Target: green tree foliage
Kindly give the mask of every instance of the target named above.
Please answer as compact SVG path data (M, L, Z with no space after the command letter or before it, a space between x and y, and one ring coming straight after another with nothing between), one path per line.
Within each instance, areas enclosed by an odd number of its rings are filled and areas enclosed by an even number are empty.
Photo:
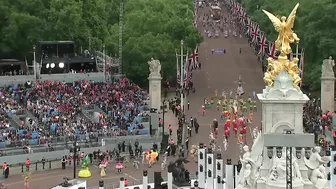
M79 48L88 49L90 44L91 49L101 50L105 43L107 52L112 55L118 54L119 26L119 10L120 0L17 0L13 1L9 0L1 0L0 7L0 47L0 57L22 59L28 56L32 49L32 45L41 40L75 40ZM124 71L129 78L141 84L146 83L149 71L147 62L153 57L160 60L162 65L162 72L164 77L172 79L174 76L175 60L175 49L179 48L180 40L184 40L187 49L193 49L202 41L202 37L193 25L193 1L187 0L124 0L124 10L123 55Z
M297 1L283 0L267 1L269 0L243 0L243 5L247 10L248 15L250 15L254 21L258 22L262 31L264 31L268 36L268 40L275 41L276 37L276 33L271 23L267 17L262 11L263 8L276 15L287 16L298 1L300 5L297 15L294 30L298 35L300 39L300 48L305 48L305 59L304 78L303 80L305 84L309 84L311 89L315 90L320 88L321 67L322 61L330 56L336 57L336 48L332 48L336 43L336 1L332 0L301 0ZM260 9L257 9L257 5L259 5Z

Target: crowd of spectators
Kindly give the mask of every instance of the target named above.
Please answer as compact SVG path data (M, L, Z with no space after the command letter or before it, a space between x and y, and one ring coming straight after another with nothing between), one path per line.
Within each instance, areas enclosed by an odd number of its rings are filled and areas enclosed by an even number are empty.
M148 94L135 84L131 83L127 78L112 83L104 82L82 81L76 81L72 83L68 83L53 81L45 81L32 83L28 83L24 85L13 85L6 87L0 88L0 96L1 100L0 111L0 124L2 136L7 135L1 138L2 141L29 139L39 139L42 137L69 136L80 135L86 138L92 135L106 135L111 136L133 134L148 134L142 123L144 117L141 112L146 108L145 102L148 98ZM30 124L25 124L23 120L18 129L10 126L9 118L18 111L31 111L31 113L38 119ZM82 109L92 109L97 106L101 111L96 122L83 114ZM7 137L9 133L11 137Z
M315 141L317 144L319 143L324 146L326 145L326 137L329 137L326 135L326 131L331 131L334 135L335 131L332 128L332 121L333 113L329 111L325 112L323 112L321 108L320 99L313 98L307 102L304 106L303 113L303 125L305 132L309 133L313 133L315 136Z

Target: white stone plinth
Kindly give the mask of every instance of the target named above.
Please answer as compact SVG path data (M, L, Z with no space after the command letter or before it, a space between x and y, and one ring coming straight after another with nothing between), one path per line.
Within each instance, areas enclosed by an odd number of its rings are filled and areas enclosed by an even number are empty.
M303 134L303 106L309 99L298 87L294 87L292 77L285 71L281 71L278 76L274 80L274 87L266 87L263 91L263 93L257 95L262 105L262 134L277 133L283 134L284 129L293 129L294 134ZM286 180L277 180L277 182L268 179L273 165L273 160L268 158L267 153L267 148L264 146L262 161L262 165L260 168L260 177L257 181L257 189L286 189ZM310 188L311 184L310 182L305 183L299 180L293 180L293 189L306 189ZM308 180L307 171L302 159L298 160L299 167L303 180Z
M307 95L303 94L299 88L295 88L292 86L293 80L286 71L282 71L275 79L275 83L273 88L266 87L266 89L264 89L262 94L257 94L258 97L262 104L262 129L263 133L283 133L283 129L294 129L294 133L303 133L303 121L302 117L303 111L303 106L309 99Z
M149 78L148 76L149 84L149 89L150 103L150 107L153 108L157 109L158 111L160 110L161 102L161 82L162 78L161 75L158 75L150 74Z
M329 111L333 112L334 110L334 93L335 77L331 76L322 76L321 79L321 107L323 112Z

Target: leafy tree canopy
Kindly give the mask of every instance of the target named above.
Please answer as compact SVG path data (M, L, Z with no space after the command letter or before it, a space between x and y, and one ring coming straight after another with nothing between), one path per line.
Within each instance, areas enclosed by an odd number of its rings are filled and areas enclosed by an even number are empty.
M332 47L336 42L336 0L301 0L297 1L283 0L268 1L270 0L242 0L243 4L247 11L248 15L250 15L254 21L259 23L261 30L265 32L268 36L268 40L275 41L277 36L272 24L265 14L261 11L264 9L276 15L287 16L298 2L300 3L294 27L294 30L300 38L300 48L304 48L305 52L304 83L309 84L311 89L315 90L320 88L321 67L322 61L332 55L335 59L336 49ZM257 5L259 5L260 9L257 9Z
M75 40L79 48L88 49L90 44L91 49L101 50L104 43L105 44L107 52L112 55L118 54L119 26L119 0L18 0L14 1L8 0L2 0L0 4L0 44L0 57L7 58L15 58L22 59L28 56L32 49L32 45L41 40ZM193 25L193 1L187 0L140 0L134 1L128 0L124 0L123 43L123 63L124 71L129 78L140 84L146 83L149 72L147 62L152 57L160 60L162 65L162 72L164 77L172 79L174 75L175 61L175 49L179 48L180 40L184 40L187 49L193 49L202 41L202 37Z

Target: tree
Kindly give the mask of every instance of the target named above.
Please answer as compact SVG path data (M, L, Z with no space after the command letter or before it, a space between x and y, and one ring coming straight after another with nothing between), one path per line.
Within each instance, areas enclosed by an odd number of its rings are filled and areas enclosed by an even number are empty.
M321 65L323 59L336 55L336 49L332 47L336 42L336 23L335 19L336 13L335 11L336 5L333 1L327 0L306 0L300 1L300 5L295 23L294 30L300 38L300 48L305 48L305 61L304 76L303 80L304 84L309 84L310 89L315 90L320 88ZM287 16L296 4L297 3L289 0L278 1L256 0L258 1L250 0L243 0L243 6L247 9L247 13L251 16L253 20L258 22L262 31L263 31L268 35L268 39L272 41L276 40L276 33L271 23L261 10L264 9L269 11L277 15L282 15ZM257 5L261 6L259 10L256 9Z
M76 42L78 47L84 49L101 50L104 44L109 55L118 55L119 33L119 12L120 0L18 0L14 1L6 0L2 0L0 7L0 33L2 37L0 40L0 57L5 58L12 58L23 59L28 56L32 50L32 46L39 41L48 40L72 40ZM148 67L147 63L151 57L159 59L162 65L162 73L165 78L172 79L174 75L175 63L175 48L179 48L179 42L183 39L189 52L198 44L202 41L202 37L193 25L193 2L189 0L140 0L134 1L128 0L124 0L123 47L123 55L124 71L128 77L140 84L147 83L148 72Z

